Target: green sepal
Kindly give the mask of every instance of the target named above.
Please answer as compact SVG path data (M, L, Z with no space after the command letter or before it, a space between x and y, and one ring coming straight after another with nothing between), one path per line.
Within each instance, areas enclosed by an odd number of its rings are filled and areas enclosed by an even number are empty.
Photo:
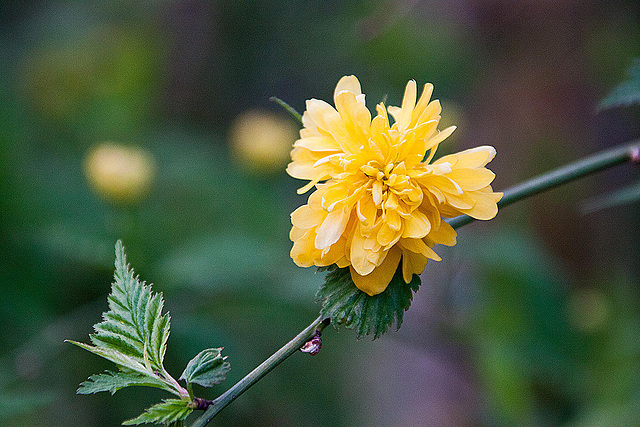
M640 58L634 58L632 65L627 69L627 73L629 79L621 83L612 90L600 103L599 108L601 110L617 107L621 107L640 104Z
M349 268L339 268L334 265L323 269L329 271L323 284L318 291L316 295L317 300L322 302L321 317L330 318L332 324L337 327L342 326L354 330L358 339L366 335L373 334L375 340L388 330L391 325L396 324L396 329L400 329L403 319L404 313L411 305L413 293L417 291L420 285L420 277L414 274L410 283L405 284L400 265L385 291L375 296L370 296L357 288L352 280Z
M230 363L224 360L228 357L220 355L223 348L210 348L202 351L189 361L179 380L185 380L187 384L195 383L205 387L211 387L224 381L227 373L230 369Z
M160 403L152 406L143 413L137 417L126 421L121 424L126 425L135 425L151 423L170 425L182 425L182 421L186 419L193 411L189 401L180 399L168 399Z

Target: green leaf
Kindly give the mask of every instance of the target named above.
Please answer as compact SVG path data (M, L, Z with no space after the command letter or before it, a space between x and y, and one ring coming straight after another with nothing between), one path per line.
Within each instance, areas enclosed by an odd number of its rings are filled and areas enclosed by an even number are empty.
M78 393L94 393L100 391L108 391L112 393L128 385L146 385L162 388L181 397L188 395L166 371L163 364L170 324L169 314L162 314L164 302L161 294L152 292L151 286L139 281L134 272L126 262L126 256L121 241L117 241L115 250L116 254L114 280L108 300L110 310L103 314L103 321L93 326L96 333L89 335L93 345L68 341L116 364L120 370L118 374L108 373L92 377L78 389Z
M624 205L638 202L640 199L640 181L634 184L612 192L591 199L585 202L582 206L582 211L586 214L610 208Z
M225 361L226 357L221 355L222 348L210 348L202 351L196 355L193 359L189 361L184 371L179 379L184 380L189 384L195 383L205 387L211 387L224 381L227 373L230 369L230 364Z
M179 424L189 416L193 410L188 401L179 399L168 399L149 408L142 414L135 418L123 422L123 425L136 425L148 423L165 424Z
M78 394L91 394L105 391L109 392L113 395L117 391L125 387L132 386L145 386L161 388L165 388L165 383L159 379L151 377L131 371L132 372L119 372L105 371L105 373L90 376L88 380L82 383L77 391Z
M91 336L91 340L96 346L113 349L128 355L146 366L158 371L163 371L163 362L169 331L169 313L162 315L163 302L162 295L151 291L151 285L146 286L144 282L140 283L133 271L126 262L126 256L120 240L116 244L116 255L114 281L112 285L112 291L108 298L110 311L103 314L104 321L94 326L96 333Z
M413 293L420 287L420 279L418 275L413 275L411 282L407 284L403 281L401 267L399 267L386 290L378 295L370 296L358 289L351 278L349 268L338 268L334 264L326 269L330 271L317 294L317 299L322 302L321 316L330 318L333 325L338 326L342 325L350 329L354 329L358 338L372 333L375 339L385 333L392 324L396 323L398 330L402 324L404 313L409 307L413 297Z
M640 58L635 58L627 71L629 79L616 86L600 103L599 108L601 110L617 107L622 107L640 103Z

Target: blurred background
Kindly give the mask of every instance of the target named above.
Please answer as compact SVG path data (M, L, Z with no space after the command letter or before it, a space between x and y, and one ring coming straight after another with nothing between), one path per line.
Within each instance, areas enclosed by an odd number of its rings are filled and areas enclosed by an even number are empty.
M598 111L598 102L625 77L625 70L640 53L640 7L636 1L457 0L448 2L403 0L368 2L277 0L237 1L4 1L0 2L0 400L0 424L15 426L117 425L168 395L153 390L127 389L111 395L78 396L74 390L90 375L112 367L108 362L65 343L63 339L85 340L105 307L113 270L114 242L122 238L135 271L164 294L173 324L165 366L178 377L188 360L203 348L223 346L233 367L225 384L195 393L212 399L246 374L318 316L314 295L324 275L296 267L289 257L289 213L307 200L294 191L301 185L283 172L299 125L268 98L276 95L302 112L306 98L331 99L335 84L342 75L357 74L371 108L386 96L390 105L399 105L406 81L432 82L443 105L442 127L457 123L458 131L442 146L440 155L488 143L497 147L495 188L501 189L569 161L640 136L639 107ZM456 248L437 248L445 261L429 264L402 329L374 341L357 341L351 330L327 331L319 356L294 355L217 417L211 425L368 426L566 425L571 426L640 425L640 203L610 204L606 194L638 183L640 168L626 164L505 209L492 221L463 228Z

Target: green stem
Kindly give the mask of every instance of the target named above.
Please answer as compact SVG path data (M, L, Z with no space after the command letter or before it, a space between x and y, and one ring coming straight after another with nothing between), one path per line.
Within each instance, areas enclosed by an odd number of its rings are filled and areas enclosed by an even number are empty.
M505 190L503 198L498 204L500 209L518 201L577 179L625 162L631 160L640 151L640 139L628 145L607 150L549 172ZM288 343L223 394L214 400L202 416L195 421L191 427L201 427L206 425L214 416L288 357L295 352L305 343L312 338L316 330L322 330L328 323L328 319L318 318ZM449 224L456 229L474 221L471 217L464 215L448 220Z
M499 210L511 204L539 193L559 186L594 173L628 161L632 158L632 153L640 149L640 140L636 140L630 144L606 150L551 171L514 186L505 190L503 198L498 203ZM476 220L466 215L462 215L446 221L454 228L459 228Z
M293 116L293 117L301 123L302 123L302 116L300 113L287 103L279 98L274 96L273 96L268 99L271 99L269 100L277 103Z
M190 427L200 427L204 426L219 412L278 365L295 352L304 344L314 336L316 330L322 330L326 324L321 316L308 326L294 338L277 351L270 357L243 378L228 390L213 401L202 416L193 423Z

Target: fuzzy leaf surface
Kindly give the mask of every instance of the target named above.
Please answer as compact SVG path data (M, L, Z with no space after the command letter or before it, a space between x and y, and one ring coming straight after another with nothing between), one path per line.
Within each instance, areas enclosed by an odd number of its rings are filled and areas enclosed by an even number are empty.
M224 381L227 373L230 369L230 365L221 354L222 348L210 348L202 351L189 361L184 371L179 379L184 380L188 383L195 383L205 387L211 387Z
M388 330L391 325L396 324L396 329L400 328L403 320L404 312L409 308L413 298L413 294L420 286L420 277L414 274L409 284L404 282L400 267L396 272L386 290L376 296L370 296L358 289L351 278L349 268L338 268L334 265L327 268L328 273L323 284L318 291L316 296L317 300L322 302L321 316L330 318L333 325L354 329L358 339L366 335L373 334L375 340Z
M193 410L189 405L188 401L180 399L168 399L160 403L150 407L143 413L137 417L123 422L123 425L135 425L152 423L169 425L174 424L181 425L183 420L184 420L190 415Z
M640 104L640 58L635 58L631 66L627 70L627 74L629 79L621 83L612 90L601 102L599 108L602 110L617 107L621 107Z

